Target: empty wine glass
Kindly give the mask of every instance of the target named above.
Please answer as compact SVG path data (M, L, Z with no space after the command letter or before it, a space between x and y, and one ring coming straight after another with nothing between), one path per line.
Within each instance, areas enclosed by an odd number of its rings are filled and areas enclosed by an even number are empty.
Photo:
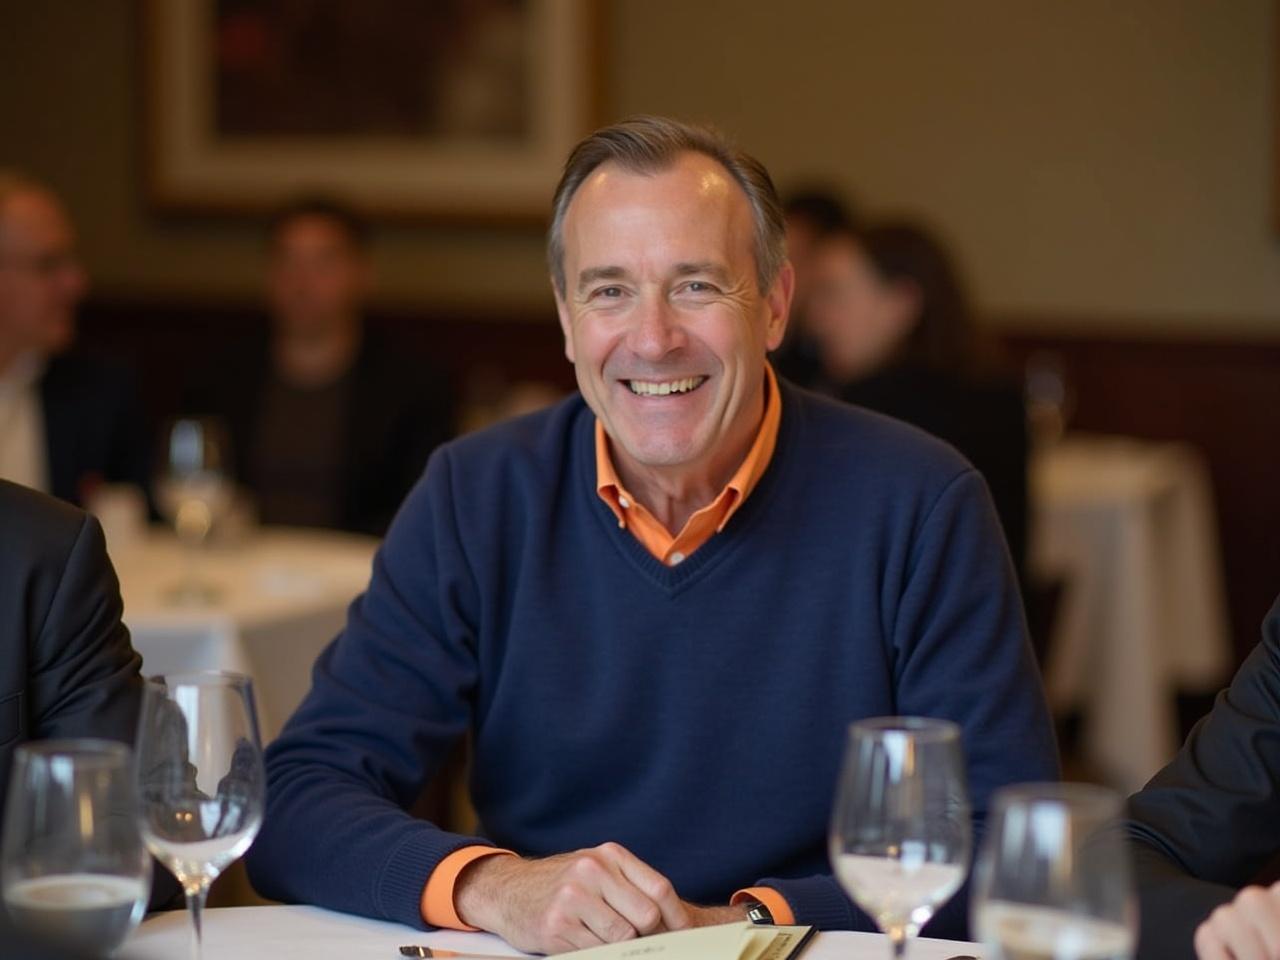
M836 877L854 902L872 917L891 941L893 958L905 957L907 942L963 884L969 859L972 827L959 727L947 721L908 717L887 717L857 722L851 725L831 824L830 855Z
M176 876L185 893L192 920L194 958L200 959L202 912L210 884L227 867L246 852L258 832L265 806L265 776L251 683L248 677L231 673L199 673L154 679L147 683L137 741L137 770L141 834L149 851Z
M1120 823L1123 810L1122 797L1107 788L1081 784L1029 784L1006 788L996 793L986 836L975 869L971 906L974 934L992 950L992 960L1118 960L1131 956L1136 938L1137 914L1128 855Z
M172 526L187 555L183 577L168 593L178 603L207 603L216 599L217 592L212 585L201 579L198 568L199 552L220 519L228 513L234 501L234 484L230 472L230 450L225 426L220 419L211 417L185 417L169 421L163 433L164 453L155 485L157 506Z
M108 956L124 942L146 911L152 867L137 830L132 757L127 745L105 741L85 739L27 743L16 750L5 810L1 881L5 904L13 920L33 938L76 955Z

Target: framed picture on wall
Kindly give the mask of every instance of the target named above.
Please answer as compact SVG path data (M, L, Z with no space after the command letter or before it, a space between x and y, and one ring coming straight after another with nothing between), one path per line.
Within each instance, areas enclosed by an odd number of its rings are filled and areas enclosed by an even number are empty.
M150 200L163 209L216 212L262 212L300 194L331 194L375 216L469 220L540 220L546 217L552 190L569 147L598 122L599 0L219 0L152 0L144 5L147 184Z

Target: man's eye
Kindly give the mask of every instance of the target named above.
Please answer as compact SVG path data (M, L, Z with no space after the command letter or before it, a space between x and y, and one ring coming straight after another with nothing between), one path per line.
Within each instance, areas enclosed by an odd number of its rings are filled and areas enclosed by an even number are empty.
M622 296L622 288L615 286L610 286L596 290L593 296L614 299L618 298Z

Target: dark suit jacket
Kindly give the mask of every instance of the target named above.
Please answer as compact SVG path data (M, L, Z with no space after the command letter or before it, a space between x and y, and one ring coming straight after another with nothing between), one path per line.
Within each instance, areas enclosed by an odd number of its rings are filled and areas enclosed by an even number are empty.
M366 334L353 370L354 380L343 459L341 528L381 536L407 493L419 477L432 450L452 436L453 410L450 388L437 372L411 360L375 335ZM230 428L236 479L252 491L256 481L248 472L262 394L271 374L269 343L265 336L231 353L195 379L184 400L184 413L219 415Z
M1195 726L1176 758L1130 799L1129 830L1140 894L1141 928L1138 957L1153 960L1192 960L1194 930L1217 906L1230 901L1241 887L1257 880L1264 867L1280 853L1280 598L1264 620L1261 644L1250 654L1227 690L1220 694L1211 713Z
M150 470L148 434L132 378L126 368L74 351L50 359L40 385L49 469L50 492L57 497L80 506L92 486L102 481L131 483L147 490Z
M1014 381L973 379L915 366L894 366L842 387L841 399L908 422L952 444L981 473L990 489L1020 581L1026 583L1028 439L1024 403L1020 386Z
M14 749L26 740L95 737L133 743L142 690L141 657L133 650L127 630L121 621L122 605L117 578L107 556L99 522L80 510L16 484L0 480L0 815L4 807ZM169 900L177 886L157 868L152 904Z

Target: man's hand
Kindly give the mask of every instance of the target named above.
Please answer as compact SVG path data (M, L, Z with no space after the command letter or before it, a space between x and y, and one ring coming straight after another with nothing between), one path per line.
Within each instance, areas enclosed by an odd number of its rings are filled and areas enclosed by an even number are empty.
M454 891L455 909L464 922L502 937L515 948L527 952L555 953L621 941L661 931L682 929L695 924L691 909L678 898L670 881L617 843L607 843L595 848L532 861L509 856L487 856L464 868Z
M1231 903L1218 907L1197 929L1194 940L1198 960L1280 960L1280 882L1268 888L1253 886L1244 888Z

